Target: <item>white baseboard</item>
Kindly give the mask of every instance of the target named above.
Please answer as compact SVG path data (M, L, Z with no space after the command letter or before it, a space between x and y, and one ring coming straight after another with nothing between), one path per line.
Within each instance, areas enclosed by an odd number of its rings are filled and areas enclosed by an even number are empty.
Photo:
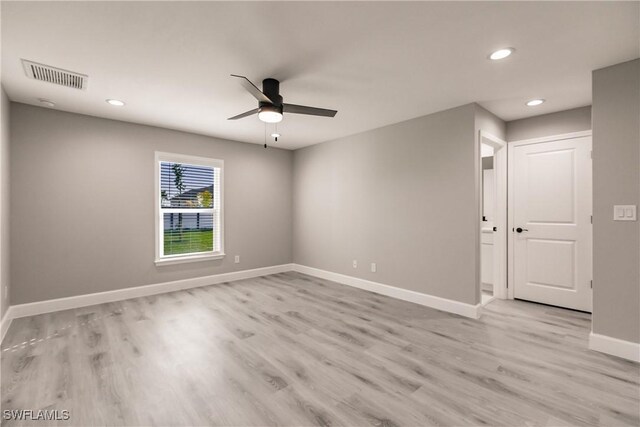
M204 286L245 279L290 271L296 271L384 295L471 318L479 318L481 304L472 305L416 292L340 274L295 264L284 264L280 265L193 278L97 293L88 294L10 306L1 321L0 328L0 343L4 337L13 319L29 316L117 301Z
M493 295L489 296L481 295L481 303L479 303L483 306L485 306L491 302L495 299L496 299L496 296Z
M293 270L291 264L280 265L232 272L161 283L97 293L88 294L63 298L16 305L11 306L4 317L9 319L8 323L13 319L23 317L70 309L152 295L238 280L285 272ZM3 332L5 327L5 318L2 323Z
M328 280L402 300L411 302L443 311L448 312L475 319L479 318L481 309L481 304L474 305L421 293L350 276L319 269L297 264L293 264L293 270L302 273Z
M591 332L589 336L589 349L626 359L636 362L640 362L640 343L636 343L598 334Z
M29 316L146 296L239 280L291 271L295 271L398 299L475 319L479 318L481 311L481 304L473 305L391 286L363 279L297 264L279 265L174 281L96 293L10 306L0 321L0 343L3 339L13 319ZM640 344L622 340L603 335L591 333L589 337L589 349L634 361L640 363Z
M5 336L5 335L8 330L10 325L13 318L12 316L11 318L11 307L8 307L8 308L0 321L0 343L1 343Z

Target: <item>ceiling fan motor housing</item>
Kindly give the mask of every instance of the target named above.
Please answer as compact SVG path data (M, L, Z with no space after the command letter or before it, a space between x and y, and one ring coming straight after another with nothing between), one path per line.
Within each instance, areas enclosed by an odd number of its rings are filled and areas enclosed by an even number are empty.
M267 97L273 101L273 106L280 106L280 112L282 112L282 103L283 99L279 92L279 81L272 78L268 78L263 80L262 84L263 84L263 92ZM260 102L260 106L262 107L262 104L267 104Z

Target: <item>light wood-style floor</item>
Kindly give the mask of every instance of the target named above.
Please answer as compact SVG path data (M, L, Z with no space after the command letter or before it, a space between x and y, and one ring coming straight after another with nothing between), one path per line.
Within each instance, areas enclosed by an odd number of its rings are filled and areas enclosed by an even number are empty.
M2 344L2 409L69 409L71 419L58 425L224 425L247 426L286 425L423 426L501 425L506 426L639 425L639 364L587 350L590 315L519 301L492 301L479 321L468 319L296 273L275 275L15 320ZM4 421L5 425L50 425L56 423Z

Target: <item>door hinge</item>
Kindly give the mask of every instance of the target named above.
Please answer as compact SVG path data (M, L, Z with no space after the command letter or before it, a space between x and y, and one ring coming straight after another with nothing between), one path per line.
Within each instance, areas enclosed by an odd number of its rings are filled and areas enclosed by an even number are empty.
M590 154L590 158L593 159L593 152L591 149Z
M593 224L593 214L592 216L591 214L590 219L591 224Z
M592 290L593 288L593 280L590 280L590 286Z

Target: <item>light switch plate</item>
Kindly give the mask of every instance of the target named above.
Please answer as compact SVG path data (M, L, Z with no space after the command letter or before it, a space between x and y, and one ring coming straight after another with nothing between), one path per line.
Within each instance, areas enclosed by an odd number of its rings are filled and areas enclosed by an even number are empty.
M637 221L637 209L636 205L614 205L614 209L613 216L614 221Z

